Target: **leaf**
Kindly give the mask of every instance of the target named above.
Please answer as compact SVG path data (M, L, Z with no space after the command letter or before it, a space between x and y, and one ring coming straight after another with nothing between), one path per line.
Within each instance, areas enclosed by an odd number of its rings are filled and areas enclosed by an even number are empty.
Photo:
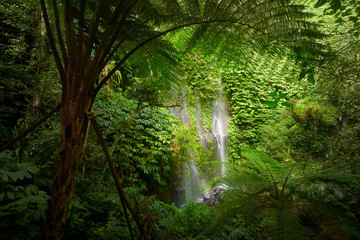
M16 174L12 172L6 172L6 174L13 180L11 181L16 181L18 178Z
M38 194L39 192L39 188L38 190L37 186L33 185L30 185L31 190L34 194Z
M284 106L291 108L289 107L291 107L290 103L286 102L282 102L281 105Z
M72 200L70 204L70 208L74 207L75 208L86 210L86 207L78 201L76 200Z
M268 94L270 95L268 96L275 97L279 94L276 92L272 92Z
M25 209L26 211L27 207L26 205L19 205L19 206L12 208L19 213L25 212L24 211Z
M305 76L307 71L306 70L302 70L299 76L298 80L302 80Z
M285 93L280 93L279 96L280 100L282 98L286 98L287 94Z
M2 201L5 195L5 193L0 193L0 201Z
M348 18L350 19L348 20L350 20L354 23L356 23L358 21L358 17L352 16Z
M4 173L0 173L0 176L3 181L8 182L9 180L9 179L8 175Z
M316 8L318 8L324 5L327 1L328 0L318 0L314 6Z
M264 104L271 108L273 108L279 105L278 104L277 102L264 102Z
M25 179L24 178L24 172L23 171L20 171L16 172L17 177L21 180Z
M7 192L7 195L9 199L14 200L15 198L15 194L11 192Z
M32 178L31 174L26 170L25 171L24 169L23 174L26 178Z
M334 11L336 11L341 8L341 0L332 0L331 4L329 5L331 5L331 9Z
M314 75L313 74L309 74L307 80L309 82L312 84L316 83L315 82Z
M25 192L27 196L30 196L31 194L31 186L26 186L25 188Z

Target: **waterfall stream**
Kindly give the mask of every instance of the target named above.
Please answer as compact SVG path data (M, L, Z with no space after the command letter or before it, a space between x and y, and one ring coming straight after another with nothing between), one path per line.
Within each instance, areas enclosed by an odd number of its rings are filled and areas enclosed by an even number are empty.
M222 85L218 93L218 98L213 101L212 125L213 127L212 131L215 137L217 146L216 150L217 154L217 156L216 160L220 161L222 163L221 165L221 169L220 174L222 177L225 173L225 164L222 164L227 162L228 156L226 149L227 149L228 129L228 125L226 108L226 104L224 100L223 92L223 88Z
M223 91L222 86L218 93L218 97L211 102L212 106L212 133L206 131L203 125L203 121L201 113L201 105L199 101L196 102L195 107L195 114L198 131L199 143L208 150L210 149L209 143L211 137L215 148L214 160L219 161L223 163L227 162L227 140L228 134L226 104L224 100ZM173 198L177 206L181 206L185 201L185 199L194 199L199 202L204 201L204 193L209 190L209 181L210 177L205 177L201 174L202 170L199 170L194 157L192 157L192 160L184 165L182 171L184 173L178 175L178 179L175 188L174 186ZM170 112L176 115L182 120L184 124L190 125L190 117L189 117L187 100L185 98L184 100L182 108L176 108L170 109ZM225 167L222 163L216 174L218 176L222 176L225 172ZM191 152L189 152L190 157L195 155Z

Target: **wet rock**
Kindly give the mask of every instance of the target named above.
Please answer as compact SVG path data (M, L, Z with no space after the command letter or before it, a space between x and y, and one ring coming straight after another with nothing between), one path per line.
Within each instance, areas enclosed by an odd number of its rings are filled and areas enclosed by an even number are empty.
M217 186L211 189L200 197L199 200L200 203L203 203L209 206L212 206L220 204L220 200L221 198L224 194L224 188L220 187L221 186Z

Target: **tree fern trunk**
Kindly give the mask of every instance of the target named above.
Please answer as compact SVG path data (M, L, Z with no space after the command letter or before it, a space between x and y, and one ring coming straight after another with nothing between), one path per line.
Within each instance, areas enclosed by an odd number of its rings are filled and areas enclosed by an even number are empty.
M46 239L61 239L65 230L65 226L68 215L68 208L74 192L75 180L78 165L81 158L81 153L84 147L87 133L89 119L86 113L90 110L92 104L91 89L84 83L88 82L78 73L69 66L66 73L66 84L63 88L63 96L61 112L62 118L62 137L59 156L59 160L53 180L53 185L51 193L51 197L48 203L48 207L45 214L46 218L45 229Z

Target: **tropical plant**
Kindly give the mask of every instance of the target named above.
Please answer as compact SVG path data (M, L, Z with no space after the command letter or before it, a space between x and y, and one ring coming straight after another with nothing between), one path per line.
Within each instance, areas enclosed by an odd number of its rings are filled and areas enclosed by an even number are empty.
M334 239L338 238L345 239L357 239L360 235L360 229L358 225L359 207L358 196L359 198L359 189L357 186L359 183L359 163L348 164L340 163L335 166L329 166L310 174L306 178L306 183L300 195L302 199L309 199L308 209L302 213L302 218L310 224L304 224L318 234L318 238L323 238Z
M198 203L193 200L190 200L185 203L185 206L181 209L173 205L167 205L162 202L157 201L153 203L150 207L158 213L155 219L155 229L163 238L170 239L211 239L207 235L208 225L212 220L212 209L204 204Z
M0 220L1 232L0 237L4 239L21 239L30 238L34 239L41 236L41 225L44 220L44 212L46 208L49 197L45 191L39 189L38 183L33 180L33 177L40 173L40 167L29 161L21 161L19 151L15 155L10 151L5 151L0 154L0 180L1 186L0 201L1 205L0 210L1 222Z
M106 97L98 98L94 107L94 111L97 115L99 119L99 124L104 130L104 137L108 140L114 140L119 134L118 143L114 148L113 159L120 159L116 164L122 176L124 186L128 186L137 185L151 194L158 194L162 193L164 198L167 192L172 192L167 188L171 188L172 177L177 169L175 165L172 146L175 138L175 129L179 122L174 115L168 113L167 109L154 106L149 106L139 111L136 115L132 117L137 105L136 101L127 99L119 92L113 91L110 97Z
M330 141L336 133L337 129L338 110L333 106L314 99L306 98L299 100L291 100L291 107L286 109L283 113L281 117L279 117L279 121L263 127L263 131L262 148L278 160L292 161L293 160L299 161L304 160L324 160L329 154L327 153L328 145Z
M298 177L299 172L303 169L296 165L283 165L261 152L247 148L242 148L243 155L251 164L252 170L244 168L233 168L224 178L217 180L224 185L226 190L220 206L221 214L226 218L234 218L238 215L243 223L243 229L246 229L249 236L255 237L258 235L266 239L306 239L300 223L300 219L296 209L301 206L301 201L295 196L299 193L298 189L302 182Z
M272 51L278 48L279 42L284 40L287 46L294 47L302 44L305 36L315 35L308 29L312 26L303 20L302 6L288 4L291 1L222 1L218 3L213 1L157 1L153 2L143 1L130 2L126 1L92 0L81 0L72 4L70 0L45 2L41 0L41 7L50 44L60 76L62 87L62 104L55 109L61 108L62 122L62 137L59 155L59 161L54 175L51 196L46 214L46 238L60 239L63 234L68 212L68 207L74 192L75 176L86 140L90 120L95 125L95 121L91 114L94 100L102 86L122 67L127 60L131 60L137 67L139 76L150 76L154 79L163 79L157 83L163 85L176 79L175 59L172 55L172 46L161 37L170 32L188 27L191 47L203 40L206 50L215 49L224 56L238 56L233 46L252 46L257 49L266 48ZM114 59L117 64L102 78L101 73L109 61ZM53 7L53 16L49 16L47 5ZM309 42L305 42L305 48L309 49ZM66 41L62 38L64 28ZM64 16L59 15L59 11L64 11ZM52 34L55 30L57 38Z

